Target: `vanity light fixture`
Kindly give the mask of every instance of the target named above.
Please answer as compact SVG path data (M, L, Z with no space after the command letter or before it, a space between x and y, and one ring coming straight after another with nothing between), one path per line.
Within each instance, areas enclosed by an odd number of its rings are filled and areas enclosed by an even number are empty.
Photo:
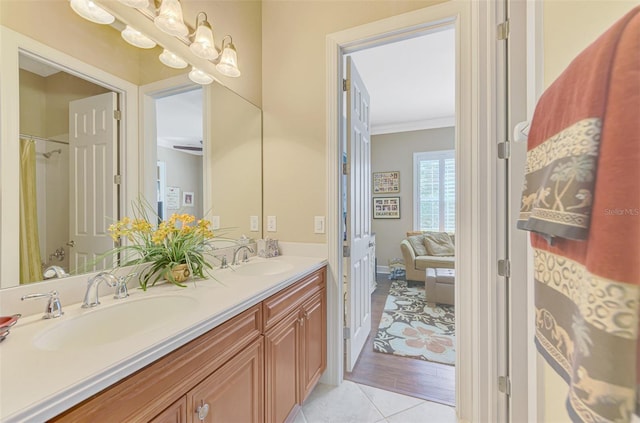
M205 85L207 85L213 82L214 78L206 73L199 69L194 66L190 72L189 75L190 80L198 84Z
M136 47L146 49L150 49L156 47L156 42L151 39L142 33L131 26L127 25L121 33L122 38L130 44Z
M188 35L189 31L183 20L183 15L181 5L178 0L162 0L159 14L155 17L154 22L156 26L167 34L179 37L183 37Z
M237 64L237 52L230 35L226 35L222 41L222 52L220 60L216 65L216 69L221 73L226 76L233 77L239 77L241 74ZM225 39L229 38L228 45L227 43L225 47Z
M159 56L159 60L165 65L173 68L180 69L187 67L188 63L183 59L177 55L170 51L165 48Z
M130 7L143 9L148 7L150 1L146 0L118 0L122 3Z
M91 0L70 0L70 6L78 15L92 22L100 24L110 24L115 21L115 17L97 5Z
M207 14L204 12L199 12L196 17L196 29L193 42L189 46L190 50L198 57L209 60L213 60L217 58L219 54L215 46L212 28L207 19ZM203 16L202 20L199 19Z

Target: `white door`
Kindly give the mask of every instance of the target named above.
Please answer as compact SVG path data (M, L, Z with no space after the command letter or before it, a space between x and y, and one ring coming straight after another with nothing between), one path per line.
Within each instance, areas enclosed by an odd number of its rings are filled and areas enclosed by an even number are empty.
M114 244L108 233L108 226L118 219L118 191L115 179L118 166L117 153L117 121L114 113L117 108L117 93L111 92L71 102L69 102L69 147L70 161L69 168L70 176L69 181L70 218L69 222L70 238L70 271L77 269L84 271L97 270L109 266L111 262L92 263L99 254L113 248Z
M347 57L347 162L349 166L347 189L346 248L349 252L345 258L346 280L345 319L349 329L345 347L346 353L346 371L351 372L371 330L371 301L370 290L372 274L371 269L371 205L371 160L369 114L369 95L350 57Z

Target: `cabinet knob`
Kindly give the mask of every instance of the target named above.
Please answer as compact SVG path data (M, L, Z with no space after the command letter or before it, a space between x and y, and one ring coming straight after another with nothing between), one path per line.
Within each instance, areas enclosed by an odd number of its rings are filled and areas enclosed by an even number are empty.
M305 319L307 320L309 319L309 315L307 311L306 312L305 310L303 314Z
M304 326L304 318L299 318L298 321L301 326Z
M204 421L209 411L209 405L201 401L201 405L197 407L196 412L200 421Z

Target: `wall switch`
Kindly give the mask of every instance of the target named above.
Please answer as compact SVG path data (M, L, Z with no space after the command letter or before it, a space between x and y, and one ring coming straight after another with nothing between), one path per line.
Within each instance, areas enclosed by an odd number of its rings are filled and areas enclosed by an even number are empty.
M276 232L277 228L276 216L267 216L267 232Z
M325 217L323 216L315 216L314 219L314 233L319 234L321 234L325 233Z
M250 216L250 231L256 232L259 231L259 217L257 216Z
M212 216L211 223L212 229L215 230L220 229L220 216Z

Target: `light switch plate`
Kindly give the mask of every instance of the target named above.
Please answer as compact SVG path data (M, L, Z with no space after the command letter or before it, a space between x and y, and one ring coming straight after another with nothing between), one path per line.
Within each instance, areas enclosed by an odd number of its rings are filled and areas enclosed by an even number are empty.
M268 216L267 219L267 232L276 232L277 228L277 225L276 216Z
M259 217L257 216L250 216L250 231L256 232L259 231Z
M323 216L314 216L314 233L318 234L322 234L325 233L325 217Z
M211 222L212 228L213 229L215 230L220 229L220 216L212 216Z

